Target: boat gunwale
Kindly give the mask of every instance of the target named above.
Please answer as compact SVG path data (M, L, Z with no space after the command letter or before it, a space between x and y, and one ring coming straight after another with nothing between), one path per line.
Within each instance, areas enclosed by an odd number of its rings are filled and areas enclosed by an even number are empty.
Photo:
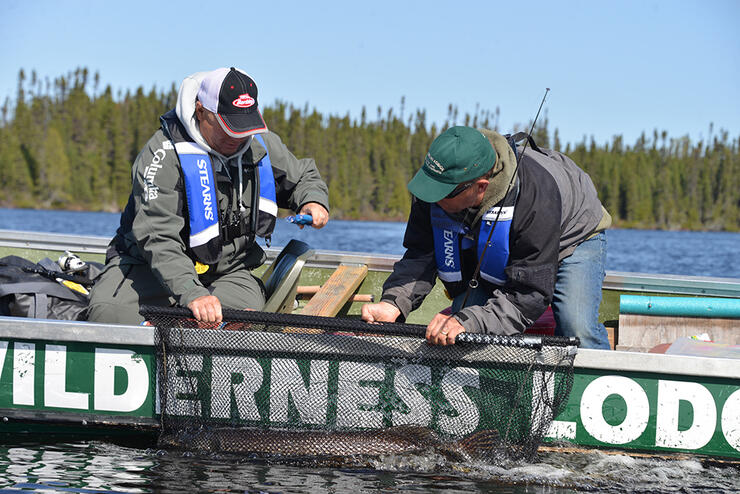
M603 284L603 289L616 291L660 293L725 297L740 297L740 279L731 278L607 271ZM0 229L0 247L58 251L70 250L78 254L105 254L111 239L99 236L88 236ZM371 271L392 272L394 264L401 259L400 255L324 250L317 249L312 257L306 261L305 267L333 269L341 263L366 264ZM280 247L265 248L268 265L276 258L280 251Z
M727 358L675 355L606 350L579 349L574 362L574 368L613 372L634 372L638 373L726 379L740 379L740 360ZM155 343L154 331L152 327L94 323L79 321L40 320L14 317L0 317L0 338L16 340L35 340L113 345L125 345L153 347ZM440 347L436 353L442 355L446 347ZM299 335L303 337L310 336L316 338L322 335Z

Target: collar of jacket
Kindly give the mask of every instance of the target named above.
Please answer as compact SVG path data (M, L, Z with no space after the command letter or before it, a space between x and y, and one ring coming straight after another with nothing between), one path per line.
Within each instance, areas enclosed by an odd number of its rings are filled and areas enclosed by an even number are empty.
M249 147L251 151L251 159L253 164L258 163L267 153L266 149L262 145L257 139L252 138L251 143ZM262 134L263 139L266 134ZM246 156L249 157L249 155Z
M510 180L516 169L516 158L514 152L505 137L494 131L483 129L479 129L481 133L489 139L497 155L498 159L496 166L497 170L494 175L489 181L489 184L475 218L473 225L480 221L483 214L502 200L506 194Z
M228 163L232 166L237 166L237 162L234 158L244 156L246 163L251 159L252 164L258 163L267 153L266 149L255 139L250 136L251 141L230 157L226 157L214 151L206 145L205 149L212 157L212 165L215 172L224 174L230 178L231 176L226 165L224 164ZM175 142L188 141L193 140L192 132L197 132L197 130L189 130L178 116L174 108L161 116L160 120L166 136ZM196 141L202 147L202 138Z

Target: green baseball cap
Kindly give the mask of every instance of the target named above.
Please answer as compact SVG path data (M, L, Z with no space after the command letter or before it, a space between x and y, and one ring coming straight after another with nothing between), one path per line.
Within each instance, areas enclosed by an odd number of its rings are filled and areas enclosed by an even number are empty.
M431 145L421 168L407 185L409 191L415 196L425 202L434 203L444 198L454 190L459 184L481 177L493 167L497 160L497 156L489 140L479 131L470 127L456 126L448 129L436 138Z

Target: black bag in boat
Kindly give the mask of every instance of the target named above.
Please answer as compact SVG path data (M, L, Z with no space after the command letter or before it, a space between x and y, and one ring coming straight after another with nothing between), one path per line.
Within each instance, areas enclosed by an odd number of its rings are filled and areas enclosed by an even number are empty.
M76 320L84 319L88 301L86 292L102 269L102 265L98 263L87 263L87 267L82 274L68 275L53 261L47 258L41 260L38 264L17 256L8 256L0 259L0 315L7 316L53 319ZM75 289L63 284L67 280Z

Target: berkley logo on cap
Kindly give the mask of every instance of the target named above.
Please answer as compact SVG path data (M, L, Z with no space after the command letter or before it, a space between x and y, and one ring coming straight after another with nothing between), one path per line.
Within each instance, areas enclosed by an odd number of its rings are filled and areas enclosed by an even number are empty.
M445 170L444 166L432 157L430 153L427 153L424 164L429 170L433 172L438 174L442 174Z
M241 108L248 108L252 106L255 102L254 98L247 93L239 95L239 97L232 102L233 106Z

